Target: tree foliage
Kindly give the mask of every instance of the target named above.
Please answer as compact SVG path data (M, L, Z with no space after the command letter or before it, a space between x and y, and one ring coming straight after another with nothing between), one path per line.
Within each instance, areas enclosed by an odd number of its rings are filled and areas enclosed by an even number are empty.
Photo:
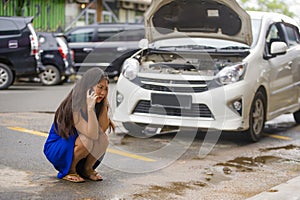
M241 7L242 7L246 10L257 11L261 11L272 12L281 13L291 17L295 17L295 13L289 11L288 6L283 0L255 0L257 1L249 0L239 0L238 2L240 3ZM254 7L253 4L256 3L256 4Z
M26 0L17 0L16 3L16 16L23 16L23 9L25 1Z

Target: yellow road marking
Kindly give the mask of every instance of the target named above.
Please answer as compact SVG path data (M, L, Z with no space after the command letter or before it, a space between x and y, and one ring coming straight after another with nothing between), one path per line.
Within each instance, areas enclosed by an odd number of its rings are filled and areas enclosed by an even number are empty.
M149 162L154 162L157 160L151 159L146 157L133 154L125 152L119 150L113 149L108 148L107 150L108 152L120 155L127 157L131 157L132 158L141 160Z
M19 127L8 127L8 129L17 131L22 132L23 132L35 135L46 137L48 137L48 134L41 132L27 129Z
M273 134L264 134L267 136L273 138L284 140L291 141L292 139L292 138L284 136L277 135Z
M134 154L129 153L114 149L109 148L108 147L107 152L119 155L136 159L148 162L155 162L156 160ZM41 132L27 129L19 127L7 127L8 129L31 134L44 137L48 137L48 134Z

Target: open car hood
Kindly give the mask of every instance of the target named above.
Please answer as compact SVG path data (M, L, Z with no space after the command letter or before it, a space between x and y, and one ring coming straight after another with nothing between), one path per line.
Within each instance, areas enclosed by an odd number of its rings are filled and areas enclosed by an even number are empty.
M157 40L180 37L192 37L213 38L230 40L240 42L249 45L252 43L252 37L250 16L239 5L235 0L153 0L145 15L146 38L151 43Z

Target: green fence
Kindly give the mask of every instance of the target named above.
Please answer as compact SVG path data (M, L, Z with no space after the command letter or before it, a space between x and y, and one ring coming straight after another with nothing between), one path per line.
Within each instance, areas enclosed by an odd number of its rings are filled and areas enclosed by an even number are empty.
M34 21L33 23L36 31L45 31L52 32L64 30L65 24L65 0L0 0L0 16L34 16Z

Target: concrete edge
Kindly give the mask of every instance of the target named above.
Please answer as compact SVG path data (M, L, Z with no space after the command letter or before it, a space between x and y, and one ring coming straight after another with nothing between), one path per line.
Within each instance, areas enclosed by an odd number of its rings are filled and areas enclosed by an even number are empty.
M256 195L252 197L247 199L248 200L284 200L282 199L291 200L300 200L300 176L294 178L289 180L286 182L273 187L266 191Z

